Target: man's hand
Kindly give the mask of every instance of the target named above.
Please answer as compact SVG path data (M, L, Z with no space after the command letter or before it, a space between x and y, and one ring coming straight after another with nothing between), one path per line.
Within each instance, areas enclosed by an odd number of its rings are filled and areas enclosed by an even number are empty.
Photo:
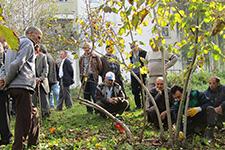
M156 87L156 91L161 95L162 95L162 90L161 90L157 88Z
M5 86L5 81L6 80L2 79L0 81L0 89L3 89Z
M37 85L40 84L41 81L40 78L36 78L36 83Z
M167 115L166 111L163 111L160 115L161 119L164 120Z
M221 105L215 108L214 109L216 113L222 115L223 114Z
M108 102L112 104L116 104L118 102L118 98L112 97L114 98L108 98Z
M201 107L192 107L194 108L189 108L187 111L187 116L193 117L194 116L202 110Z

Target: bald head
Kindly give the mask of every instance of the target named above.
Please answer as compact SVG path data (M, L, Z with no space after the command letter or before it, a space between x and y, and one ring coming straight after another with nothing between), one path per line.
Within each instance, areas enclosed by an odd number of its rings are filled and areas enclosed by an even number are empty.
M39 28L31 26L32 27L28 27L25 32L25 35L36 44L39 44L41 41L42 36L42 32Z
M220 84L220 78L216 76L212 76L211 78L210 76L209 83L209 88L213 91L215 91Z
M60 52L60 58L63 59L67 57L68 55L67 51L63 50L61 51Z
M164 90L164 81L163 77L158 77L156 80L155 84L157 89L161 91Z

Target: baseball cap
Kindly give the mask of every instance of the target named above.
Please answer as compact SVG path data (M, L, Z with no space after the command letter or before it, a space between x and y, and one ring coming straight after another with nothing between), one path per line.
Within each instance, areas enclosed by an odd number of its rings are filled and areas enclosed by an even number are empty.
M111 72L107 72L105 76L105 79L114 81L115 79L115 74L114 73L110 71Z

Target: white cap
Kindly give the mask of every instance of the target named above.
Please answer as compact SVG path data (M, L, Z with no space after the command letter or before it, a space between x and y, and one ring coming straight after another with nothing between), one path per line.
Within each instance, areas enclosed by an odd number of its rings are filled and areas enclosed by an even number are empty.
M105 79L109 80L113 80L114 82L115 78L115 74L112 72L110 71L106 73L105 78Z

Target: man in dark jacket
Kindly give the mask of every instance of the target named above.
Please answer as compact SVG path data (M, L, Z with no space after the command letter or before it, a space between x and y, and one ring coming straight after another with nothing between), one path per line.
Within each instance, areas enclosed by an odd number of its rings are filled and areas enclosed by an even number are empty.
M102 65L102 70L100 76L101 74L102 79L106 78L105 77L105 74L110 71L114 73L115 75L115 82L116 82L121 86L124 93L125 95L125 92L123 84L121 72L119 63L115 61L118 61L118 58L113 54L114 50L114 47L111 45L107 45L106 48L106 53L105 55L101 57Z
M147 52L143 50L138 47L138 43L137 42L133 42L130 47L132 49L130 58L130 62L135 65L136 64L140 63L142 65L139 67L135 67L133 70L133 72L137 75L139 79L143 80L144 85L145 84L146 76L146 74L141 74L140 72L140 68L144 66L143 58L144 59L145 59ZM143 96L141 91L142 89L141 85L131 73L131 83L132 93L134 96L135 103L136 105L136 109L140 109L142 107L141 96L142 94L142 98L143 100Z
M210 100L212 104L212 106L208 106L207 109L207 129L205 134L206 138L210 139L210 141L213 137L214 128L216 125L219 129L223 127L223 123L225 120L225 86L222 85L221 86L219 77L213 76L209 79L209 86L207 90L205 92L206 95Z
M31 136L28 135L30 131L32 114L32 94L34 93L34 89L36 85L35 68L35 56L34 45L39 44L42 36L41 30L35 27L30 27L25 30L26 37L20 37L20 47L15 59L9 64L9 69L4 80L0 80L0 87L4 86L8 87L10 95L16 102L16 117L15 130L14 139L13 150L23 150L23 142L28 136L28 145L34 144L38 141L29 140ZM31 144L29 141L32 141Z
M59 102L57 106L57 110L62 110L63 106L63 101L65 100L66 107L68 108L72 107L72 101L70 93L70 84L71 86L74 82L73 78L74 76L74 71L72 66L72 62L67 58L68 56L67 52L65 51L61 51L60 54L60 58L62 59L59 70L60 85Z
M49 96L49 100L50 108L53 109L54 109L55 106L54 97L56 101L56 105L58 104L59 96L59 88L60 90L58 80L59 76L58 78L58 73L59 69L57 64L56 62L50 53L48 53L47 48L43 45L41 45L40 48L43 53L47 56L47 61L49 68L48 79L50 92Z
M164 125L164 127L167 127L167 122L166 115L167 117L166 108L165 100L164 85L164 79L162 77L158 77L155 82L155 87L150 90L150 92L154 99L159 110L160 114L160 116ZM149 105L147 109L148 121L153 123L155 127L159 127L158 123L158 119L156 114L155 109L150 100L148 101ZM172 104L172 99L170 98L169 98L171 106ZM168 93L170 91L169 87L168 89ZM172 117L172 122L174 122L174 120Z
M196 90L192 90L190 93L189 98L189 106L187 112L187 135L189 135L195 132L197 132L204 131L206 127L206 108L211 105L210 101L209 100L205 95L203 92L200 92ZM175 101L171 109L172 113L170 114L174 117L172 118L177 118L178 108L179 110L179 104L181 100L183 92L183 88L182 88L179 86L176 85L171 88L171 93Z
M0 142L0 146L2 145L6 145L10 143L10 138L11 140L12 135L10 131L9 121L8 106L8 96L5 90L1 89L0 90L0 135L1 139ZM5 73L4 58L4 49L2 44L0 41L0 78L4 78L6 71Z
M125 96L120 85L118 83L114 82L115 80L115 74L112 72L107 72L105 76L105 78L104 83L101 84L97 86L96 96L97 104L104 108L105 109L109 112L114 115L119 114L121 115L127 107L128 107L129 103L125 98Z

